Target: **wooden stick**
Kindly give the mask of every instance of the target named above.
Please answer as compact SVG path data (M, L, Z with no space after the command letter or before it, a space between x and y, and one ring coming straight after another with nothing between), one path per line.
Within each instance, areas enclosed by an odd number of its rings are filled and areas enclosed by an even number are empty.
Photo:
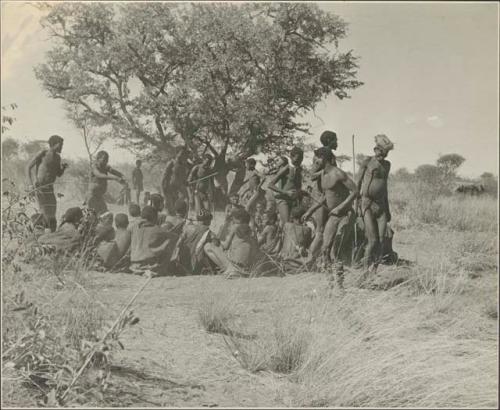
M121 319L124 314L133 303L137 297L151 280L154 276L151 271L146 271L145 273L147 277L143 284L140 288L133 296L127 304L122 310L113 324L102 339L101 338L101 343L105 341L113 331ZM96 350L97 342L92 348L91 352L89 352L86 360L72 380L70 384L66 390L63 394L60 399L63 400L72 387L76 381L83 373L86 368L92 359Z

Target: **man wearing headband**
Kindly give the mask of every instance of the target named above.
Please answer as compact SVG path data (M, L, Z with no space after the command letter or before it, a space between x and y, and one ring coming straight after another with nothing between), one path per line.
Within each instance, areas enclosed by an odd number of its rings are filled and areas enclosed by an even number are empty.
M391 219L388 197L388 191L387 182L391 166L390 162L385 159L390 151L395 147L386 135L380 134L375 136L375 144L374 151L375 155L368 158L361 164L357 179L357 184L360 194L360 212L364 222L367 241L363 260L364 272L359 281L359 286L366 280L371 271L375 272L382 255L381 243L386 234L387 224Z

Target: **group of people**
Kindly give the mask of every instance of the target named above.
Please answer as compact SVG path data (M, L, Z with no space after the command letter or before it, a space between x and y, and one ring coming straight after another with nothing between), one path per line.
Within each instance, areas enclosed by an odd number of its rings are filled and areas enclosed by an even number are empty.
M108 210L104 198L108 180L114 180L127 186L124 175L108 165L109 155L104 150L98 153L92 165L90 189L86 204L100 218L95 243L100 262L105 269L155 270L163 274L198 274L204 271L223 272L229 277L244 274L262 275L275 273L284 265L310 268L321 267L333 273L339 286L343 284L343 259L339 254L346 241L338 241L339 234L348 221L358 220L364 235L361 283L375 270L383 255L383 242L389 231L390 214L387 185L391 163L385 159L394 144L383 134L375 136L374 154L364 161L354 179L337 166L335 153L338 143L336 132L326 130L320 137L321 147L315 150L309 188L303 189L306 183L302 166L304 151L298 146L291 148L288 156L279 156L267 162L264 173L256 169L257 161L249 155L241 155L226 160L206 153L199 164L191 164L187 149L181 149L167 165L161 182L162 192L144 196L141 210L139 197L143 191L143 176L139 159L132 174L135 203L129 204L129 214L119 213L113 216ZM46 225L52 231L56 230L53 182L64 173L66 165L61 163L60 154L63 142L61 137L53 136L49 141L49 150L38 154L28 166L28 176L34 186ZM224 222L216 234L210 228L218 196L225 203ZM231 185L226 179L230 170L234 176ZM34 167L38 176L34 184L31 173ZM110 233L103 236L100 231Z

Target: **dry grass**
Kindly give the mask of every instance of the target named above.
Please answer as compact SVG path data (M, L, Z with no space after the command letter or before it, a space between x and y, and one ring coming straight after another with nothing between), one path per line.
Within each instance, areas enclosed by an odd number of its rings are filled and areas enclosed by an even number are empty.
M494 406L496 402L496 353L491 343L480 340L461 340L454 337L453 332L446 332L446 327L425 328L430 318L435 317L435 313L419 306L401 306L394 294L390 293L368 300L351 297L333 303L325 309L325 313L316 318L316 325L313 330L314 337L309 356L297 374L299 388L292 395L290 404L298 406L308 406L320 404L331 406L352 407L366 406L375 407L443 407ZM425 329L433 335L425 335Z

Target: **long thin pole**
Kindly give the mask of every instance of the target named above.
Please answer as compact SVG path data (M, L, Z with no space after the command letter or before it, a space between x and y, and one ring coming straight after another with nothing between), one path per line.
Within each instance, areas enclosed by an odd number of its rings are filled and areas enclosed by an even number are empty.
M355 171L356 173L355 160L355 136L353 133L352 138L352 154L353 174L353 180L355 180L356 176ZM355 209L354 233L354 251L353 256L356 252L357 246L357 229L356 225L357 215L357 209Z

